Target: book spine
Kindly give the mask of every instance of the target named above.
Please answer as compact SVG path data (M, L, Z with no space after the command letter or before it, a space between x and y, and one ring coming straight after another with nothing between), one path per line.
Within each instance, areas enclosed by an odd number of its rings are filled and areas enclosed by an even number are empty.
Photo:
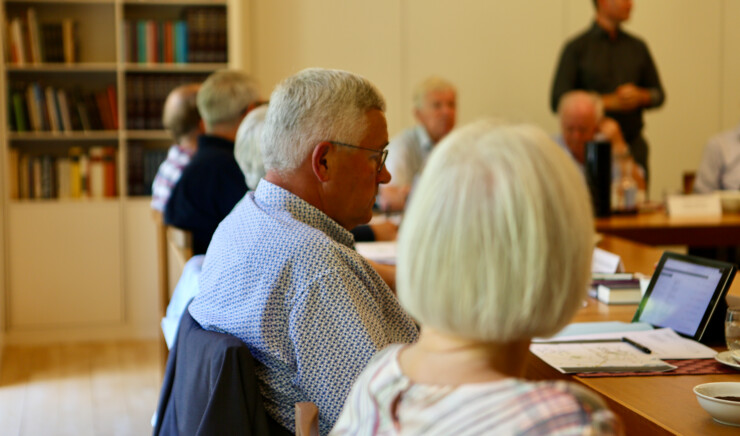
M15 91L12 96L14 113L15 117L16 131L20 132L24 132L29 130L28 121L26 117L27 110L24 101L23 96L19 91Z
M115 86L111 84L106 88L107 96L107 102L108 102L111 114L112 128L118 131L119 127L118 107L116 90Z
M47 112L49 117L49 126L51 131L55 132L59 132L61 129L60 115L58 112L58 106L56 100L56 94L54 90L51 86L47 86L45 90L45 96Z
M68 132L73 130L70 114L69 108L69 104L67 100L66 91L63 89L58 89L57 92L57 99L60 113L61 117L63 130Z
M89 196L93 198L99 199L104 197L105 187L104 189L105 180L103 162L103 148L95 146L90 148L89 151Z
M39 110L37 101L35 97L35 93L33 85L29 85L26 90L26 103L28 108L31 130L36 131L41 131L40 110Z
M43 61L38 20L35 9L31 7L27 9L26 13L28 29L30 61L34 63L40 63Z
M30 158L27 154L23 154L20 158L19 163L19 199L27 199L31 196L29 188L31 184L30 181Z
M11 48L12 58L15 64L24 65L27 61L25 42L23 28L23 21L19 18L12 19L10 24L11 28Z
M104 197L115 197L117 189L116 188L116 150L112 147L104 147L103 152L104 185Z
M69 168L70 196L72 198L82 198L82 175L80 165L80 161L82 154L82 150L78 147L72 147L69 151Z
M9 174L9 194L11 199L19 199L19 158L20 160L18 149L10 147L9 150L8 160Z
M138 51L138 55L137 55L139 63L146 63L148 58L147 51L147 28L146 21L140 19L137 23L137 31Z
M64 19L62 22L62 32L64 55L64 61L67 63L74 63L77 61L76 52L76 43L75 24L73 20L69 19Z

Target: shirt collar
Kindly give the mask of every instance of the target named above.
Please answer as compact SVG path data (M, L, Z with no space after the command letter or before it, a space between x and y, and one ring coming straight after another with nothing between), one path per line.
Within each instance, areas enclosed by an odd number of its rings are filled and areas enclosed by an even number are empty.
M354 248L354 238L352 234L323 212L291 192L267 181L265 179L261 179L254 194L256 201L264 208L287 212L292 218L309 226L317 229L323 232L333 240L350 248Z
M592 35L609 40L611 40L609 33L604 29L594 20L591 28L589 31ZM623 33L621 27L617 26L615 40L619 40Z
M203 134L198 137L198 144L199 150L201 147L208 148L218 148L223 149L232 153L234 149L234 142L224 138L218 136Z
M418 141L422 149L426 151L430 151L434 145L425 128L423 125L417 125L415 131Z

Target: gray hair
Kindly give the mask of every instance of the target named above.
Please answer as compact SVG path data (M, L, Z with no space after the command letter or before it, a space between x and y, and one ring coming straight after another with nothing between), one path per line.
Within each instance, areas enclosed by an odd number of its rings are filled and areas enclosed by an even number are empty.
M247 186L252 190L256 189L259 180L265 176L265 170L259 144L259 142L264 123L267 107L263 105L252 110L248 114L241 123L236 133L234 153L237 162L245 176Z
M246 109L259 98L256 82L242 72L230 70L221 70L213 73L204 81L197 95L197 106L208 131L213 125L241 121L241 117Z
M581 90L571 90L562 95L558 103L557 111L559 117L563 117L563 112L573 105L586 103L593 106L597 122L601 121L604 116L604 109L603 102L599 94L593 92Z
M413 97L413 101L415 109L419 109L423 106L426 96L430 93L436 91L444 91L451 90L456 92L455 86L447 80L437 76L430 76L421 82L414 88Z
M266 170L274 170L280 172L291 171L298 167L315 146L321 141L332 140L354 144L364 137L368 127L367 112L374 109L385 112L385 102L383 96L372 83L363 77L346 71L314 68L304 70L286 79L276 87L271 96L260 145Z
M503 125L485 119L454 131L436 146L416 187L400 232L397 280L398 295L402 304L420 323L448 333L486 342L509 342L554 334L570 320L585 296L590 277L590 266L593 247L593 220L589 196L581 174L570 157L539 128L529 125Z

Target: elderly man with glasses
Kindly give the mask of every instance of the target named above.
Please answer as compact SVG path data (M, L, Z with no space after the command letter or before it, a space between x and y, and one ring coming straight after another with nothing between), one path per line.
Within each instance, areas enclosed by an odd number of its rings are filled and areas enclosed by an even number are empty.
M257 361L257 375L268 414L288 430L294 428L294 403L310 400L318 405L320 434L327 434L337 418L353 381L375 353L392 343L411 343L419 334L413 321L401 308L395 296L373 267L354 250L354 240L349 230L370 220L379 184L391 180L384 162L388 140L384 98L368 80L354 74L336 70L307 69L285 80L272 92L260 143L266 174L254 192L250 192L219 225L205 258L200 284L201 290L189 308L192 317L206 329L234 334L245 342Z

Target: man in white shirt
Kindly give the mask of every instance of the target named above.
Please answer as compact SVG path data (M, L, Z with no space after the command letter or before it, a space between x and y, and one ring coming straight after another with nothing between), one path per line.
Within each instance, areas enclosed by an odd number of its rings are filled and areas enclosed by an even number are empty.
M456 90L453 84L446 80L432 75L416 87L414 94L414 115L419 124L405 130L392 139L388 148L389 152L386 162L386 167L392 176L391 181L380 189L380 205L383 210L404 210L407 196L416 178L421 172L428 157L434 146L454 128L456 117Z

